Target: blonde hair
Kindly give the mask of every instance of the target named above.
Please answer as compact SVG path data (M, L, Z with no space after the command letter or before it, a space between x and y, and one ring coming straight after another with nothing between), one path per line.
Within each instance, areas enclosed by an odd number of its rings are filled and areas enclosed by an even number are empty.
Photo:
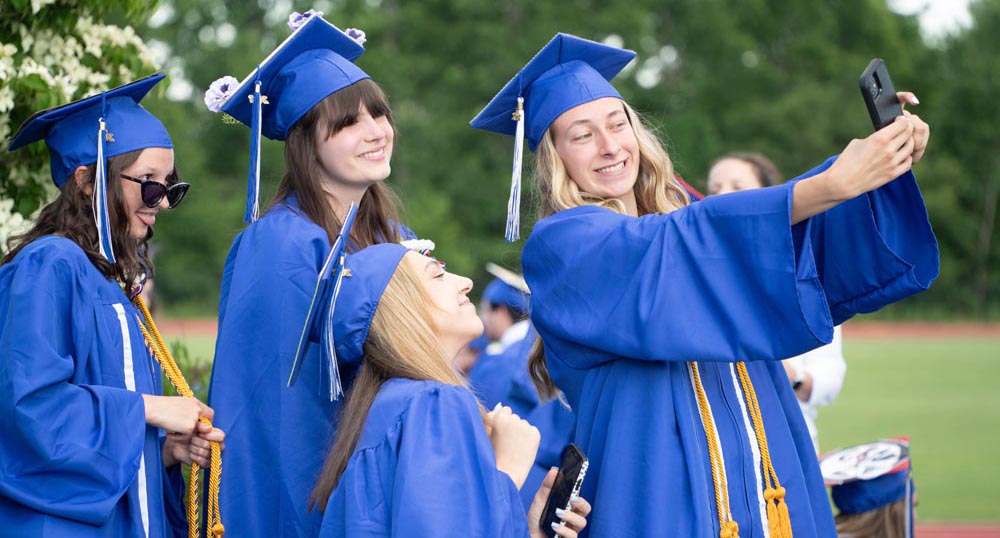
M358 443L371 406L383 384L391 378L406 378L418 380L432 380L456 386L467 386L466 380L452 368L439 341L428 305L429 300L423 284L404 258L397 267L378 303L364 347L362 366L345 399L335 441L310 500L310 507L324 509L332 492L336 487Z
M639 174L633 189L640 215L655 213L668 213L688 204L688 197L675 180L672 162L660 141L647 126L639 114L622 100L629 121L639 145ZM551 126L542 137L536 153L536 182L540 196L539 218L544 218L559 211L583 205L598 205L625 214L625 206L618 199L603 199L582 191L567 173L563 162L556 150Z
M633 188L639 215L652 214L665 214L688 205L689 201L687 194L675 180L673 166L669 156L660 141L646 125L641 116L624 101L622 101L628 119L638 142L639 152L639 167L637 180ZM603 199L582 191L569 175L555 147L554 137L551 126L542 137L536 153L536 182L540 198L539 207L539 219L544 218L560 211L584 205L596 205L624 214L627 210L619 199ZM559 393L547 370L543 342L539 336L530 353L528 369L541 397L549 399L556 397Z

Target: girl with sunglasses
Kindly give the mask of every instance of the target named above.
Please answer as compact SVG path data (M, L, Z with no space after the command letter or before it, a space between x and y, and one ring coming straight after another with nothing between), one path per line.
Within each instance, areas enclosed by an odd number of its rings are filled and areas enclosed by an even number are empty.
M206 104L248 125L253 139L245 220L251 224L236 237L226 262L220 296L218 338L208 401L218 411L218 425L227 432L226 477L219 496L228 531L237 536L317 536L322 515L308 509L310 492L321 469L324 450L334 434L339 392L347 387L358 364L327 352L315 330L303 330L318 281L329 275L323 268L351 204L357 204L356 222L346 240L350 251L413 236L398 222L395 197L384 181L389 175L395 133L388 101L380 88L354 62L363 52L361 31L342 31L316 14L293 14L288 21L292 32L241 84L231 77L215 82L206 96ZM284 142L285 171L269 209L257 220L260 135ZM304 364L297 385L286 387L296 358Z
M0 536L140 536L157 537L184 533L180 504L181 463L209 464L210 441L223 441L224 433L198 420L214 416L211 408L193 398L162 396L161 372L150 352L138 306L132 303L152 270L146 247L160 211L178 206L189 185L177 182L171 139L160 122L139 105L141 98L165 76L155 75L94 96L33 115L20 128L10 143L10 150L44 139L51 155L52 177L61 194L42 210L33 229L11 239L0 267L0 432Z

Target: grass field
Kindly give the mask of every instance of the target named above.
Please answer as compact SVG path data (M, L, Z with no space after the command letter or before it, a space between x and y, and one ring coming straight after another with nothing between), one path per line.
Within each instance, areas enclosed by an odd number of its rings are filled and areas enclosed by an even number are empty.
M821 447L825 450L890 436L909 435L911 442L911 452L919 503L918 519L925 521L1000 521L1000 362L1000 340L846 340L844 353L849 365L842 395L829 407L821 410L818 420Z
M922 521L1000 521L1000 340L930 340L926 339L894 340L848 339L844 342L848 373L841 396L830 407L821 409L818 421L822 449L832 449L886 437L910 435L914 475L918 490L918 519ZM214 350L214 339L209 337L190 337L183 341L191 359L208 361Z

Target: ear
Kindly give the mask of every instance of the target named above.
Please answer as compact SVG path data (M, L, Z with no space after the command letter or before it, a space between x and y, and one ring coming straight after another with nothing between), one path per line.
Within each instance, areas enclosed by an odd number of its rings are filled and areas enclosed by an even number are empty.
M93 183L88 173L88 168L84 166L79 166L74 170L72 179L76 182L77 185L86 195L91 196L93 192Z

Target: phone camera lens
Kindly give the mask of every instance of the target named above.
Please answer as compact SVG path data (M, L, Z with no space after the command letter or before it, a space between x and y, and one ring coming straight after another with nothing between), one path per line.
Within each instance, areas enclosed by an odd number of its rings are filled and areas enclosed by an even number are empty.
M873 98L878 97L881 92L877 82L875 81L871 81L869 86L869 90L870 94Z

